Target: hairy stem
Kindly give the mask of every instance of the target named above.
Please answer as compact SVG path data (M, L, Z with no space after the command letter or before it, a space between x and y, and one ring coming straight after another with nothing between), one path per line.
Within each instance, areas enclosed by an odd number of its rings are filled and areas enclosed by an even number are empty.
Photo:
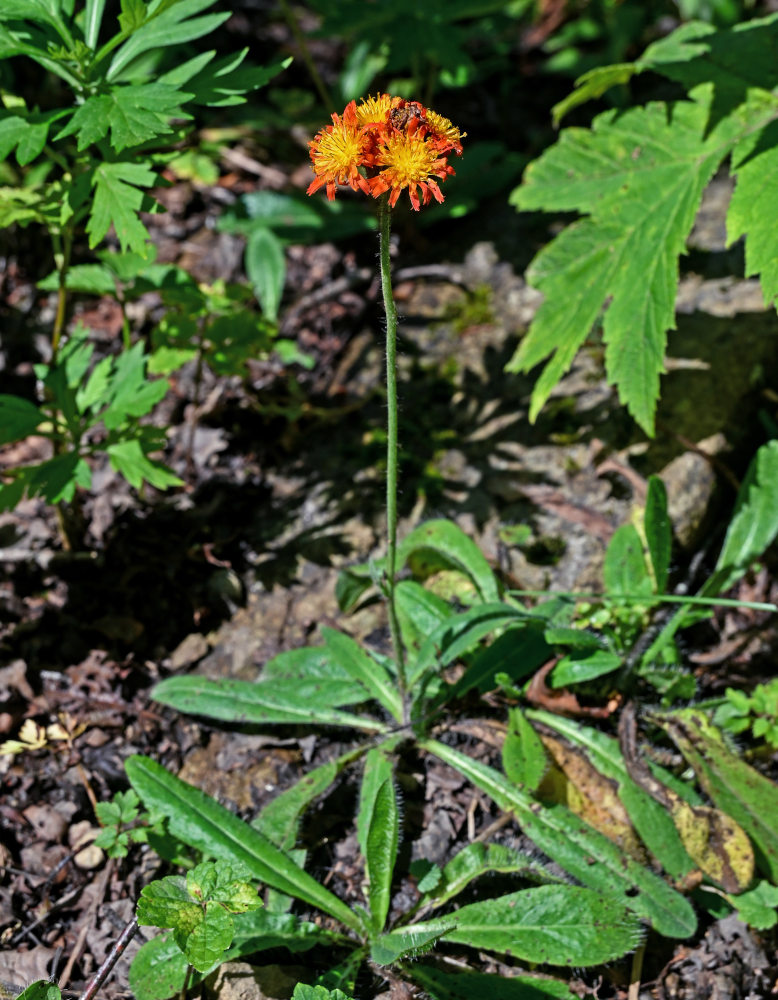
M379 204L380 264L381 281L386 319L386 381L387 403L387 466L386 483L387 547L386 592L391 639L397 667L398 682L403 703L404 724L408 722L404 657L395 600L397 528L398 448L398 412L396 367L397 335L397 313L392 292L390 259L391 209L387 194L383 194Z

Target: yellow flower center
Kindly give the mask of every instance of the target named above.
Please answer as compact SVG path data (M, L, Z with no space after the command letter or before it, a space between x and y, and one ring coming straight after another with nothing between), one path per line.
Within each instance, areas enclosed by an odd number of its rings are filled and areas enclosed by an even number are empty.
M357 131L342 121L332 126L332 131L324 131L316 141L316 147L312 149L312 157L316 174L327 173L339 178L349 174L355 170L361 159L365 140Z
M379 165L387 168L385 172L393 187L404 187L414 185L426 180L440 167L440 159L434 147L414 135L396 134L388 137L377 161Z
M385 122L387 114L391 107L391 97L387 94L379 94L375 97L370 97L363 99L360 105L356 109L356 119L359 126L363 127L370 124L380 124Z

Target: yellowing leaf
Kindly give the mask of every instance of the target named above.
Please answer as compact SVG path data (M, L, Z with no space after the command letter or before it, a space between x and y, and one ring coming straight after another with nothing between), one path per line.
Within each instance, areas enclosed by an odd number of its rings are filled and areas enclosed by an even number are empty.
M693 806L669 792L673 799L671 814L686 851L701 871L723 887L729 893L741 893L752 881L754 873L754 852L747 834L733 819L717 809L705 806Z

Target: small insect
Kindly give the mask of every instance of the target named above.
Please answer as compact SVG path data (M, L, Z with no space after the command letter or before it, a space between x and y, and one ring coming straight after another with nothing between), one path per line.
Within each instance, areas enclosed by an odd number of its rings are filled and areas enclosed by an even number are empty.
M401 131L406 130L410 122L414 120L421 122L426 120L425 110L422 105L417 102L408 102L402 107L393 108L390 112L390 121L393 127Z

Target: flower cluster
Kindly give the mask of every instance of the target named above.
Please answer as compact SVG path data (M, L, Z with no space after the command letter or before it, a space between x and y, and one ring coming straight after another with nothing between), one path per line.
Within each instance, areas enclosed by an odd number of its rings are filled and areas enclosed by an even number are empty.
M309 144L315 178L307 189L309 195L326 185L328 199L334 200L337 184L346 184L374 197L389 191L389 204L394 207L403 188L407 188L413 208L418 211L422 203L426 205L432 195L439 203L444 200L438 182L455 172L446 159L450 153L462 154L462 133L447 119L417 102L384 94L364 100L358 105L352 100L341 115L332 114L332 124L320 130Z

